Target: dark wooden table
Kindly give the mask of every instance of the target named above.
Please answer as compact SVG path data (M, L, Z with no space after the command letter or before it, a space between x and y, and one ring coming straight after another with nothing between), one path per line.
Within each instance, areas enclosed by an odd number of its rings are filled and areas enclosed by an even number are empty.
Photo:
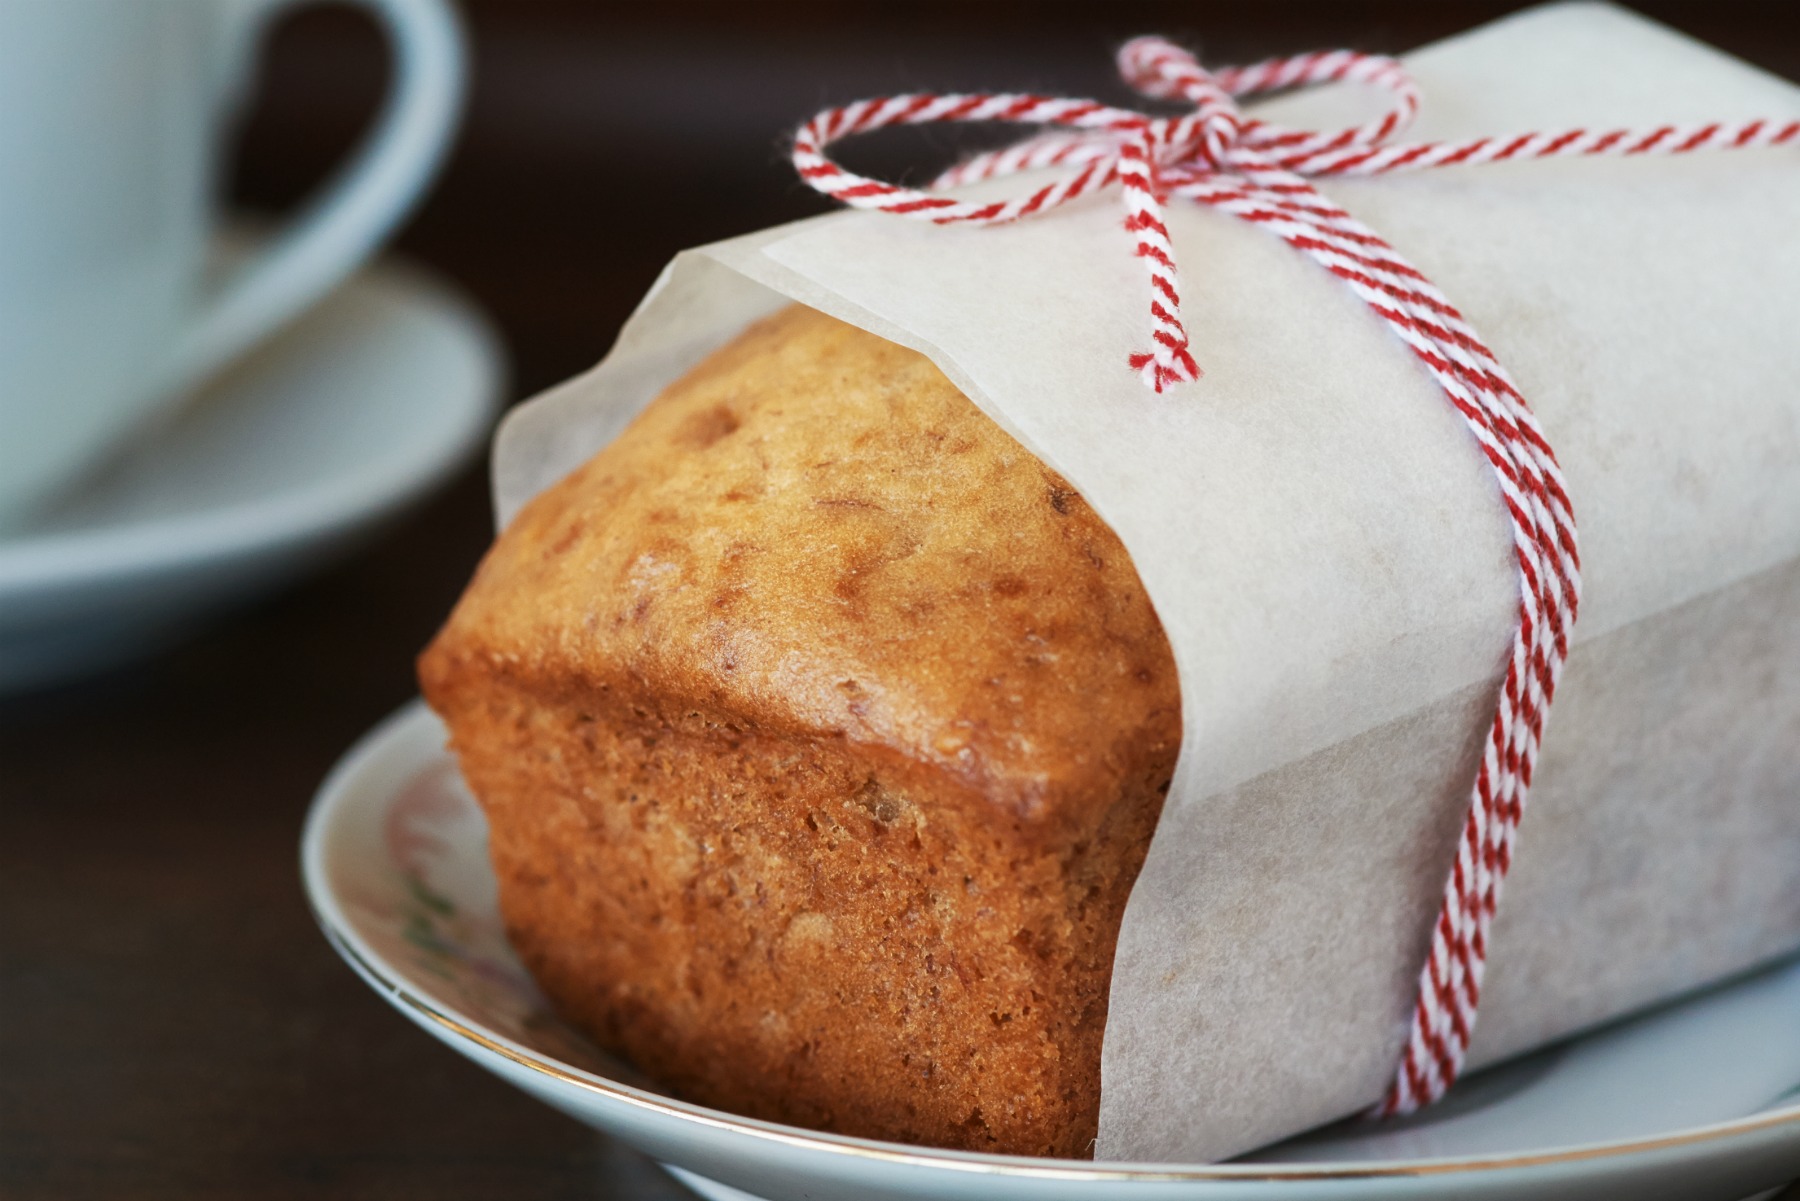
M336 960L312 925L297 882L298 828L314 787L338 754L367 727L413 695L411 660L453 600L489 535L484 472L477 466L350 561L286 594L223 620L168 655L90 682L0 704L0 1198L665 1198L689 1195L648 1163L489 1077L410 1029ZM675 249L820 210L780 161L781 131L822 102L910 87L1042 87L1126 99L1109 77L1109 46L1150 29L1198 38L1213 57L1230 60L1329 43L1398 50L1495 16L1507 5L1459 2L1045 5L701 5L638 6L492 0L471 6L477 69L467 127L445 178L400 247L455 279L492 313L511 346L517 397L590 365ZM278 32L233 189L241 202L278 209L306 190L360 128L386 71L375 37L356 16L330 11L296 18ZM1800 78L1800 22L1792 3L1716 2L1656 6L1653 11L1765 66ZM861 162L892 171L916 154L949 155L946 137L936 134L871 150Z

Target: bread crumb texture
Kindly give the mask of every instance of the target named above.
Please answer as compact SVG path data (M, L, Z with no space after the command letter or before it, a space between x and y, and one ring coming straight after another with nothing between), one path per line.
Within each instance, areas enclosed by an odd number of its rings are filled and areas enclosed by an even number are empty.
M1101 1041L1117 927L1168 786L1181 736L1176 672L1166 638L1121 543L1074 490L987 418L924 357L808 309L790 308L758 323L664 391L609 448L531 502L501 535L420 665L423 685L486 812L508 934L556 1007L579 1027L689 1099L742 1114L879 1139L1031 1155L1088 1156L1097 1125Z

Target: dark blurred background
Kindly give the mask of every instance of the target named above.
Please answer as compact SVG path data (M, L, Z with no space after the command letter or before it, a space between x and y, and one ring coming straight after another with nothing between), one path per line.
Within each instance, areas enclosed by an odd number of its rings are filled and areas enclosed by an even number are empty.
M404 1024L337 962L310 923L296 875L298 828L315 784L353 738L414 694L410 661L451 604L489 536L484 471L478 464L347 565L230 620L162 659L0 709L0 1198L685 1197L644 1162L469 1066ZM466 123L445 174L395 249L452 278L492 316L511 350L515 400L593 364L665 261L680 248L824 210L785 165L783 134L819 106L897 90L1028 88L1130 101L1111 75L1111 48L1136 32L1172 34L1220 63L1329 46L1402 51L1520 7L1472 0L1042 3L594 3L581 0L464 0L475 63ZM359 14L329 7L293 15L276 29L229 187L240 207L280 212L305 195L362 130L388 71L379 37ZM1800 80L1800 5L1793 0L1672 0L1639 8L1772 71ZM859 162L884 171L953 154L955 134L917 130L863 152Z

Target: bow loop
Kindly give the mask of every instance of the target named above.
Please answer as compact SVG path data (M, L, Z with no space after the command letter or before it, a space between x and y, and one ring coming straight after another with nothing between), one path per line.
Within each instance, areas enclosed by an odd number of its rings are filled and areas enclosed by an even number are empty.
M1273 59L1256 64L1208 71L1190 52L1159 37L1142 37L1125 44L1117 58L1122 76L1137 92L1153 99L1180 100L1192 104L1206 131L1204 160L1186 165L1222 170L1273 165L1305 176L1326 154L1380 146L1410 125L1418 109L1417 86L1398 59L1339 50ZM1388 92L1393 99L1387 111L1363 124L1333 131L1294 130L1243 117L1235 98L1332 83L1354 83Z
M1281 169L1308 176L1330 174L1329 163L1357 153L1371 153L1411 125L1419 106L1417 86L1400 61L1387 57L1333 51L1273 60L1224 72L1226 85L1238 96L1335 83L1357 84L1388 93L1392 101L1384 113L1362 124L1337 130L1315 131L1292 129L1260 122L1247 134L1247 141Z
M1011 93L952 95L915 94L880 98L818 113L796 133L792 158L803 180L845 204L938 223L1001 224L1040 213L1117 183L1126 212L1125 226L1136 241L1135 253L1144 263L1152 285L1150 350L1130 356L1129 363L1153 390L1199 377L1181 318L1173 246L1163 219L1159 173L1168 128L1147 115L1090 101ZM997 121L1061 127L1052 139L1035 139L1021 149L984 157L979 174L960 173L958 183L1002 175L1034 167L1066 165L1072 170L1025 195L996 201L963 201L934 192L904 188L851 173L826 156L825 147L844 137L892 125L943 122Z
M1190 168L1227 170L1246 124L1231 94L1186 50L1160 37L1139 37L1125 44L1116 57L1122 78L1136 91L1151 99L1178 100L1194 106L1193 114L1167 120L1172 130L1179 127L1180 135L1169 140L1186 151L1178 157Z
M1370 164L1378 146L1410 120L1418 102L1410 79L1395 59L1334 51L1209 72L1190 52L1162 38L1142 36L1119 51L1118 66L1126 82L1147 98L1185 102L1193 111L1163 118L1089 101L1022 94L912 94L873 99L819 113L797 132L792 156L807 183L846 204L941 224L1000 224L1039 214L1117 184L1125 213L1124 225L1149 276L1151 347L1127 360L1153 390L1200 377L1182 318L1175 254L1160 208L1169 189L1191 196L1212 181L1239 178L1267 183L1278 173L1338 173ZM835 141L887 125L992 121L1050 126L1051 130L999 151L977 156L945 173L926 190L911 189L850 173L826 156L825 148ZM1365 125L1329 133L1289 130L1245 118L1234 97L1340 80L1383 87L1396 95L1392 110ZM1067 173L1011 200L970 201L941 194L948 187L1053 167Z

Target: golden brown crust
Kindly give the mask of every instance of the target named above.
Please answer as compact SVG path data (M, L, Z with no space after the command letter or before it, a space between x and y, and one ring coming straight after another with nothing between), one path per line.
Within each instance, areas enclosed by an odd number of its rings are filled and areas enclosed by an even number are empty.
M923 357L809 310L790 308L758 324L668 389L607 449L528 505L501 536L420 667L422 680L488 813L508 930L551 997L576 1022L693 1098L743 1112L874 1137L1037 1154L1085 1155L1097 1120L1099 1047L1117 925L1165 792L1180 738L1176 672L1165 637L1121 544L1075 493L980 412Z

